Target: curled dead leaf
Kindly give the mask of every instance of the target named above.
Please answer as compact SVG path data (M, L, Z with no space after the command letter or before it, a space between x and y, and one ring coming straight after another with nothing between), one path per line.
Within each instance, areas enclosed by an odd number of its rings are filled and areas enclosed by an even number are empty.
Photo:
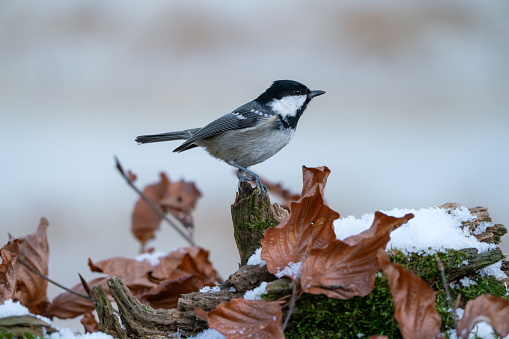
M305 293L324 294L332 298L347 300L357 296L364 296L370 293L374 286L375 276L380 267L377 255L379 249L384 249L390 239L390 232L396 227L407 222L413 215L407 215L401 218L388 216L380 212L376 212L372 226L367 230L358 235L349 238L344 241L334 240L325 248L311 250L302 265L301 285Z
M41 314L46 308L48 304L47 295L47 280L33 272L23 265L18 265L16 270L17 276L17 289L15 299L25 306L34 314ZM41 218L37 231L22 238L19 238L19 255L21 259L31 267L47 277L48 271L49 247L47 239L47 232L48 222L45 218Z
M93 314L91 311L85 313L80 321L84 327L86 333L90 333L97 332L98 330L98 323Z
M303 168L304 183L301 198L296 202L290 203L290 213L278 226L267 229L262 240L262 259L267 262L268 271L274 274L279 272L290 264L301 262L310 250L316 248L323 248L336 238L332 224L334 220L339 218L339 214L328 207L323 199L323 190L330 171L327 167L315 168Z
M234 299L227 303L223 303L207 314L207 318L209 327L219 331L229 339L239 339L243 338L264 339L268 338L275 339L284 339L285 337L281 327L282 323L282 313L280 303L276 301L269 302L261 300Z
M209 282L205 277L190 274L173 279L163 281L156 286L140 295L139 298L142 302L149 305L154 308L163 308L168 309L177 307L178 300L182 294L185 294L198 291L205 286L213 286L214 284Z
M440 337L441 318L435 308L435 298L436 292L421 279L414 274L408 271L401 265L391 263L388 256L382 248L378 252L378 257L383 271L389 281L391 292L395 307L395 318L399 325L402 336L407 339L436 338Z
M60 319L65 319L74 318L87 312L90 312L94 310L94 305L92 300L83 298L69 292L63 292L53 299L51 303L42 315L49 318L56 317ZM105 291L109 291L107 283L107 277L100 277L102 278L97 278L87 283L90 288L97 286L101 286ZM71 288L78 293L86 295L87 293L82 284L78 284Z
M162 211L170 213L174 216L185 226L190 228L194 227L192 213L201 194L194 183L182 180L177 182L171 182L165 173L161 173L159 182L145 187L143 191L144 195L156 205L160 207ZM160 228L161 216L152 209L144 200L140 198L135 205L132 215L132 225L131 229L136 238L140 241L143 248L148 240L154 238L156 231Z
M469 337L469 334L477 322L485 321L489 323L500 337L505 338L509 333L509 301L489 294L485 294L467 302L463 316L458 323L458 338L463 339Z
M167 255L159 258L159 265L153 268L153 270L150 274L151 281L158 282L170 279L172 279L189 274L193 274L204 277L208 282L213 283L218 279L218 272L213 268L212 264L209 260L209 252L198 246L192 246L190 247L180 248L171 252Z
M152 209L141 197L136 203L132 215L132 223L131 230L134 235L141 243L143 248L148 240L154 238L155 232L160 228L161 216ZM144 195L155 204L158 205L160 200L164 197L165 192L170 183L168 178L165 173L161 173L160 178L160 182L146 186L143 191Z
M163 197L159 203L162 207L164 211L170 213L182 222L183 225L189 228L194 228L194 223L192 213L196 206L198 199L202 196L201 193L193 182L189 182L182 180L176 182L172 182L167 189Z
M0 305L6 300L14 298L16 292L17 278L16 271L19 248L18 239L14 238L11 238L6 245L3 246L0 250L0 255L2 259L2 263L0 265Z

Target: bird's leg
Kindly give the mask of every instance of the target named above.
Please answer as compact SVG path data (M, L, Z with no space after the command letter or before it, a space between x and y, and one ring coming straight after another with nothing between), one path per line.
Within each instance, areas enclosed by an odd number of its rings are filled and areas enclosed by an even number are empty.
M238 186L240 190L240 184L245 181L251 181L255 183L255 185L259 187L260 193L262 195L262 199L266 195L267 191L267 190L266 186L262 184L260 177L255 173L246 168L239 165L233 162L229 162L229 164L239 169L237 173L239 179L239 183ZM250 175L248 176L244 175L246 174Z

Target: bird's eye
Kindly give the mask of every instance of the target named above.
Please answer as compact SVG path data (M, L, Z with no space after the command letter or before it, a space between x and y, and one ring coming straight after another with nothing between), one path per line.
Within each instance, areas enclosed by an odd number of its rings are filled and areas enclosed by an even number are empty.
M294 90L294 95L301 95L302 94L301 90Z

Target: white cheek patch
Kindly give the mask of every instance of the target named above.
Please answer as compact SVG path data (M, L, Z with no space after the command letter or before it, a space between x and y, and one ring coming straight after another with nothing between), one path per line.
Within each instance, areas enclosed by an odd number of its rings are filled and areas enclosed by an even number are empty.
M295 116L300 108L301 109L307 98L307 95L298 95L293 96L288 96L281 99L275 99L268 104L275 112L279 114L283 117L290 116Z

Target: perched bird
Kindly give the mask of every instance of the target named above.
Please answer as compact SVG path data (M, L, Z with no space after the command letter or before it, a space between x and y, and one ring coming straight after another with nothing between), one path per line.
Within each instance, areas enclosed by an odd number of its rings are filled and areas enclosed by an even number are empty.
M148 143L183 139L187 140L173 151L180 152L199 146L203 147L212 156L222 160L238 169L239 183L246 180L253 181L259 188L262 195L266 195L266 187L262 184L259 176L247 168L251 166L262 162L271 157L289 143L295 131L298 121L312 98L326 93L320 90L311 90L301 83L290 80L277 80L264 92L254 100L215 120L204 127L160 134L139 136L134 140L140 143Z

